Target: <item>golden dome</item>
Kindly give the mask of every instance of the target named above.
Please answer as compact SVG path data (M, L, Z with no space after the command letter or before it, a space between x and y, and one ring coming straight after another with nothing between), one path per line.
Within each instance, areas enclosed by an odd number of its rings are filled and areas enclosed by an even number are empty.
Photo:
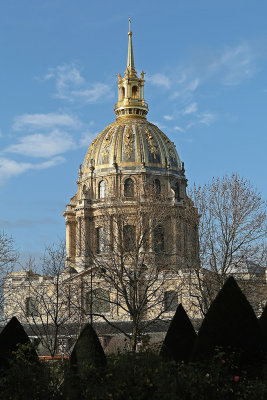
M119 118L113 123L106 127L93 141L88 150L83 163L83 173L89 172L90 168L94 168L95 172L104 172L108 169L112 168L116 165L121 169L139 169L145 167L149 167L155 169L168 169L177 171L181 170L181 163L174 144L168 138L157 126L140 117L129 116L124 118Z
M116 103L114 111L117 116L117 120L105 128L93 141L87 152L83 165L83 173L87 173L91 170L97 172L107 172L111 169L117 168L129 170L145 168L152 168L158 170L167 169L176 172L182 170L181 163L174 144L168 138L158 127L146 120L146 115L148 112L148 106L145 102L144 97L144 72L142 71L139 79L135 69L132 42L132 37L131 26L129 25L128 53L126 70L123 78L118 73L118 102Z

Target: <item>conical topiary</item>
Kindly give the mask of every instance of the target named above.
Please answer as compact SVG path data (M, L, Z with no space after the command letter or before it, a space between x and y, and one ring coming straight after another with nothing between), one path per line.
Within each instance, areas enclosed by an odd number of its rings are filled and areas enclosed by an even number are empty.
M241 367L249 369L256 365L260 365L265 351L263 338L258 321L251 306L244 295L233 277L229 277L211 305L204 319L199 331L193 355L193 360L202 360L212 357L217 347L225 351L231 349L239 355L236 359L237 364Z
M266 304L262 313L259 319L259 322L262 332L265 342L266 346L267 346L267 304Z
M195 331L181 303L177 309L175 314L172 320L166 335L161 349L160 354L164 360L169 361L173 360L177 362L182 361L188 361L195 341L196 335Z
M29 361L34 361L38 362L38 357L36 352L31 344L30 340L28 336L24 330L22 326L16 317L13 317L7 324L0 334L0 369L4 369L8 367L10 361L13 357L13 353L17 351L19 345L29 345L27 352L27 357L31 360Z
M100 371L104 367L106 366L106 358L104 352L97 335L92 326L88 323L83 328L72 351L70 359L70 372L65 376L64 387L64 395L67 400L82 398L82 394L88 385L88 379L90 378L90 374L96 369Z
M106 358L103 349L96 333L91 325L87 323L82 330L79 336L71 354L70 361L71 368L79 373L79 369L83 369L84 364L85 366L91 365L97 368L102 367L106 365Z

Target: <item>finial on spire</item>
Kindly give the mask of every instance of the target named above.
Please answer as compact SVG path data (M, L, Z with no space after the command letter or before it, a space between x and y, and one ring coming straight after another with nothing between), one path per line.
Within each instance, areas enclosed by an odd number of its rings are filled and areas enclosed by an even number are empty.
M135 72L134 59L133 51L132 40L131 21L130 16L129 19L129 29L128 36L129 34L128 49L127 66L127 70L128 68L129 72L132 72L137 73Z

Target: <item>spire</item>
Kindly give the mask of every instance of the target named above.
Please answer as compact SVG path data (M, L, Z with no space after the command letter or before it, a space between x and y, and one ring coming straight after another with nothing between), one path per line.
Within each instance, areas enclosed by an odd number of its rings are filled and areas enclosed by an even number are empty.
M129 18L128 46L127 65L123 79L121 75L122 74L118 74L118 101L115 105L115 109L114 110L117 117L123 117L146 118L146 114L148 113L148 106L144 99L144 72L142 71L139 78L137 75L134 64L134 59L132 42L131 19Z
M129 18L129 28L128 37L129 35L128 44L128 49L127 64L127 68L129 71L130 72L135 72L134 59L133 51L132 40L131 22L130 16Z

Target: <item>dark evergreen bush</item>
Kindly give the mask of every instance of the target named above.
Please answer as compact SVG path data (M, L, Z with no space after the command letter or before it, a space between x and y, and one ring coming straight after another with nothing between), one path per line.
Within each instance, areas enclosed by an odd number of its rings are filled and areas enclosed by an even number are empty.
M211 305L200 328L196 342L193 358L195 360L201 360L211 358L218 347L223 351L232 351L236 352L236 362L240 367L256 373L262 362L265 348L263 338L259 324L251 306L237 284L234 278L230 277L225 283L223 287Z
M100 376L103 369L106 365L106 358L104 352L97 335L92 326L88 323L83 328L72 351L70 359L70 369L65 378L65 394L67 399L83 398L81 394L87 386L87 382L90 376Z
M267 346L267 304L266 304L262 313L259 319L259 322L262 332L265 342L266 346Z
M0 335L0 370L4 370L4 369L8 368L11 359L13 359L13 355L18 349L18 345L28 345L27 358L28 356L29 361L38 362L38 357L36 352L31 344L30 340L28 336L24 330L22 326L16 317L13 317L7 324L3 330Z
M161 349L160 354L165 361L169 361L173 360L177 362L182 361L188 361L189 358L192 351L196 336L195 331L181 303L177 309L175 314L172 320L166 335Z
M71 354L70 361L71 368L76 372L78 372L82 369L84 365L91 365L95 367L102 367L106 365L106 358L102 347L97 335L92 326L88 322L84 327L81 332Z

